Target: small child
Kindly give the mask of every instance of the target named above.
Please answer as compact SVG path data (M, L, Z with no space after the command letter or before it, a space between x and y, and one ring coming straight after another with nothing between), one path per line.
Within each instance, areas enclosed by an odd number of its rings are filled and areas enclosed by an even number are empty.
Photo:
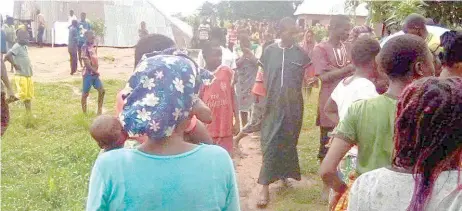
M14 67L16 69L16 73L14 79L17 89L19 95L19 99L24 102L27 114L31 114L31 101L34 96L34 85L32 79L32 75L33 75L31 63L29 58L28 49L27 45L29 41L29 35L27 31L20 29L17 33L18 42L6 53L5 59L11 63Z
M83 45L81 49L82 55L81 55L84 62L83 79L82 99L81 100L82 111L85 113L87 112L87 99L89 95L90 90L92 86L98 91L98 109L97 113L98 115L102 114L102 108L104 99L105 91L102 83L99 77L100 75L98 70L99 64L98 66L98 61L95 43L95 36L94 32L90 30L85 32L86 41L84 45Z
M233 134L239 132L239 118L235 103L235 96L232 84L232 80L234 72L228 66L221 66L222 53L219 46L213 46L208 42L203 49L203 54L206 65L206 69L213 73L215 77L215 79L210 86L203 86L200 92L200 97L205 104L212 110L212 123L206 126L214 141L214 143L223 147L232 155L233 149ZM234 115L234 125L233 122L233 113Z
M93 122L90 128L90 133L93 138L97 143L100 148L105 152L115 149L123 148L126 138L127 137L120 122L117 117L113 116L105 115L101 115L96 118Z

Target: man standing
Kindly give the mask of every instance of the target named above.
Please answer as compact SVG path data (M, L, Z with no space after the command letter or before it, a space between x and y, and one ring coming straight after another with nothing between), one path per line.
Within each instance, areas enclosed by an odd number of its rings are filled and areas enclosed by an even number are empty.
M43 14L41 14L40 10L37 10L37 26L38 30L37 37L37 42L39 47L43 47L43 37L45 29L45 19Z
M329 139L328 133L330 133L338 123L331 120L324 111L325 104L336 86L343 78L354 73L354 67L348 63L350 63L348 52L344 43L348 38L351 26L350 23L350 19L346 16L334 16L331 20L329 26L329 37L327 41L324 41L315 46L312 53L312 58L316 76L315 80L319 79L322 83L319 98L318 111L316 124L320 127L320 145L318 155L319 160L322 162L327 152L326 144L328 143ZM328 189L324 188L323 197L327 197Z
M262 79L266 90L266 103L264 106L265 111L263 117L261 132L261 146L263 157L263 161L258 181L262 186L260 198L257 204L260 207L266 207L269 201L269 185L279 180L283 180L284 184L289 185L288 180L290 178L297 180L301 179L297 148L296 149L302 124L303 110L302 81L303 82L304 69L310 62L310 60L301 47L296 44L294 38L297 33L296 23L294 19L290 18L283 18L280 23L280 29L281 41L270 45L266 48L261 60L263 71Z
M69 28L68 48L68 50L70 57L71 75L73 75L77 70L77 66L78 56L77 58L78 52L78 40L79 36L78 31L78 24L77 20L72 20L71 25Z
M426 19L423 15L413 13L406 17L404 21L403 28L403 32L407 34L412 34L420 37L424 39L426 39L428 35L428 32L426 28Z
M70 10L69 13L68 22L70 27L72 25L72 21L78 21L77 17L75 16L77 15L75 15L73 10Z
M86 43L85 32L89 30L91 30L91 26L89 22L87 21L85 12L82 12L81 15L81 19L78 25L78 31L79 35L78 44L78 56L79 62L81 67L84 67L82 63L81 49L84 44Z
M335 16L330 20L329 33L329 39L320 43L314 47L312 54L313 63L317 77L317 79L321 80L322 84L319 97L319 102L317 120L317 125L320 126L320 148L318 154L318 158L322 161L328 149L325 146L329 140L328 135L338 123L334 122L327 117L323 110L327 101L333 90L340 80L354 72L354 68L350 64L348 52L344 43L348 38L349 36L350 27L349 18L345 16Z

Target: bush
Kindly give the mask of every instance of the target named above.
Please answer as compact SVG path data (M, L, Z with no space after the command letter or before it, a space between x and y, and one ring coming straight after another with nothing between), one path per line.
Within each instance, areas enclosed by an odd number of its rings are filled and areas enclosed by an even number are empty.
M95 35L101 38L103 38L105 34L105 29L106 29L104 21L101 19L97 19L93 21L91 25L92 25L92 28L95 33Z
M316 40L317 42L321 42L322 40L327 39L328 35L328 32L327 27L324 26L318 23L314 26L309 27L313 32Z

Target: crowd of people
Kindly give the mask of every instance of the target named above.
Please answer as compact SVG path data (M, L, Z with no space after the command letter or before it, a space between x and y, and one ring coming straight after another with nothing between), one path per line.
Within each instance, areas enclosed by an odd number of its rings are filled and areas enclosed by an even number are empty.
M284 18L278 23L238 21L225 31L221 28L211 28L206 21L199 27L200 51L197 60L189 57L187 51L176 48L175 42L166 36L147 33L145 22L141 23L139 33L140 39L135 48L135 70L117 96L115 116L101 115L95 119L89 131L102 150L92 169L86 210L240 210L238 190L232 156L243 156L238 144L246 135L259 133L263 160L257 183L262 186L256 206L263 208L270 203L269 186L278 181L289 187L294 180L301 180L301 176L297 146L303 122L304 102L302 88L306 86L320 86L316 125L320 127L318 156L320 163L320 175L325 186L323 192L329 195L329 210L460 210L462 199L459 177L462 160L462 134L458 127L462 119L462 32L450 30L441 36L442 53L435 55L429 48L425 40L428 35L425 17L412 13L404 21L403 30L405 34L391 38L381 48L371 28L366 26L352 26L347 16L333 16L329 25L329 37L319 43L315 40L313 31L304 31L301 43L297 39L301 31L293 18ZM94 33L83 12L80 21L71 20L69 35L69 51L71 58L71 75L76 72L79 58L83 60L82 109L86 113L86 99L91 86L98 90L98 114L101 114L105 92L99 74ZM28 35L25 30L18 30L16 43L9 49L3 47L10 45L2 38L2 80L9 97L2 91L2 135L6 127L3 109L16 98L7 77L3 56L16 68L15 81L20 98L30 113L33 94L32 70L27 50ZM138 145L135 149L124 148L124 143L130 139L136 140Z

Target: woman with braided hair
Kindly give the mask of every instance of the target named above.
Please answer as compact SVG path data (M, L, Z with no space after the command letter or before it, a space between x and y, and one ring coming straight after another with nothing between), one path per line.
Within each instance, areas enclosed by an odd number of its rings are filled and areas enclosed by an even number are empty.
M425 210L454 211L462 209L462 183L460 179L460 166L462 159L462 131L460 127L462 123L462 78L456 77L442 79L432 77L416 81L407 87L402 94L397 105L397 115L395 125L394 145L395 149L393 155L391 167L380 168L361 175L355 182L351 189L348 210L396 210L421 211Z

